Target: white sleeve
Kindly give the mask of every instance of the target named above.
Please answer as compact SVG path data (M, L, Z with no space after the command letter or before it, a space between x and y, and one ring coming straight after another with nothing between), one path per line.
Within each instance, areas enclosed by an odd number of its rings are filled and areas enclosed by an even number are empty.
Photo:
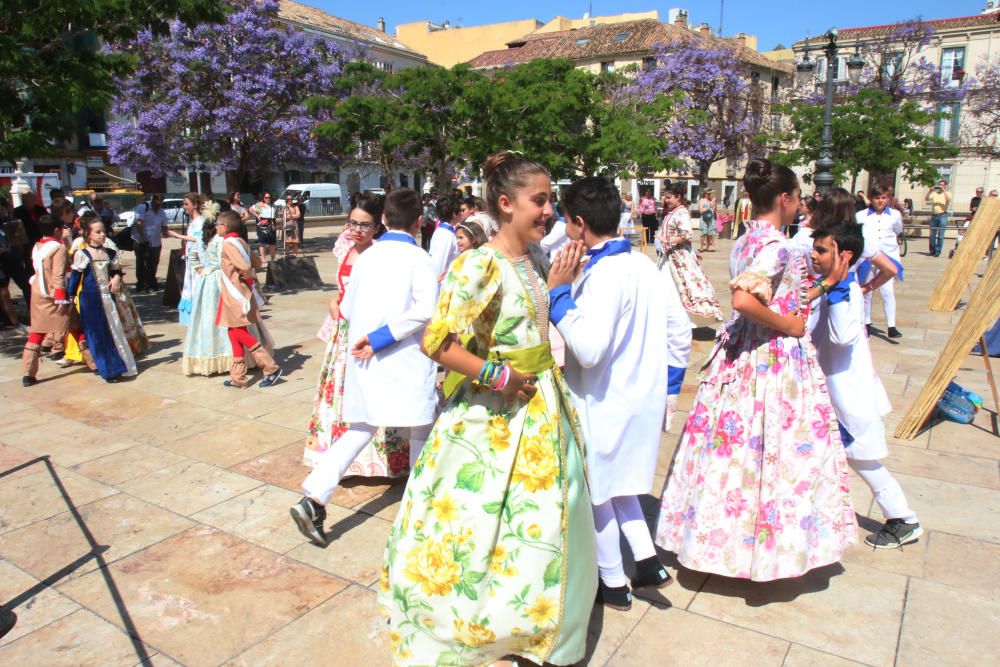
M682 303L675 283L668 272L659 272L662 279L662 290L667 306L667 355L668 365L672 367L686 368L689 362L692 345L692 322Z
M439 285L438 276L431 263L424 258L413 266L411 288L413 301L409 308L403 312L387 320L386 326L395 341L400 341L425 328L432 318L436 305Z
M577 307L569 309L555 327L563 337L567 347L583 368L593 368L610 352L615 325L621 317L622 293L619 282L611 280L603 280L598 276L592 276L584 285L578 297L574 299Z
M903 230L903 223L901 213L895 209L891 209L893 214L893 224L892 226L894 234L898 235L902 234Z
M452 234L448 231L439 227L432 235L429 252L435 277L441 276L448 270L450 255L450 248L449 239L445 237Z
M832 345L839 346L850 346L858 342L864 331L857 306L863 298L861 291L856 282L852 282L850 289L850 300L841 301L837 303L828 303L828 320L829 340Z

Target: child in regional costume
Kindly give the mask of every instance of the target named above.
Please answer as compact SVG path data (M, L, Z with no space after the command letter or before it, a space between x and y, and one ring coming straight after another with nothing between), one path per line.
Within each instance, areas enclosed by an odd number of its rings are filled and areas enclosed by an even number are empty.
M888 455L883 420L883 416L891 410L891 404L874 367L864 326L865 304L855 273L849 269L861 255L864 244L862 229L852 221L815 230L812 263L816 272L825 277L818 283L824 294L820 301L817 322L813 334L820 366L825 374L849 465L871 489L876 501L887 520L877 533L867 536L865 542L874 548L894 548L917 541L923 532L916 514L908 504L900 484L878 460Z
M41 237L32 248L31 257L34 273L30 279L31 288L29 336L22 353L22 384L26 387L36 384L41 354L41 346L47 335L59 340L64 339L70 326L70 302L68 298L66 284L67 262L67 250L61 241L62 227L58 220L52 215L42 215L37 223ZM82 353L89 367L93 368L93 362L85 343L81 343Z
M781 229L791 223L798 205L799 185L792 170L765 160L752 160L747 167L745 181L757 217L735 244L730 261L734 316L725 326L700 376L699 390L680 441L664 492L658 521L657 544L676 553L681 564L693 570L758 581L797 577L812 569L839 561L844 550L855 542L855 517L849 494L848 469L833 410L814 347L805 333L804 309L815 296L803 286L807 266L801 254L791 251Z
M411 476L389 538L380 585L380 604L388 612L394 665L486 664L509 655L520 655L538 664L572 665L585 657L587 629L597 587L593 519L585 477L583 443L565 383L552 357L547 339L549 302L547 288L532 266L527 246L540 241L552 212L550 175L542 165L508 151L489 158L484 168L488 209L500 228L490 244L466 252L456 259L443 282L437 309L422 341L426 354L452 372L444 386L449 399Z
M220 282L222 286L216 316L216 324L227 328L232 348L232 361L230 369L230 379L224 382L224 386L242 388L249 385L245 355L249 354L265 374L259 385L264 388L272 386L282 374L282 370L275 362L269 349L273 346L269 340L259 341L249 330L249 326L260 323L259 307L263 300L256 289L255 268L260 265L256 255L251 255L247 242L242 237L243 224L239 215L231 211L219 213L218 219L226 231L221 252ZM261 331L266 335L266 328Z
M621 204L617 188L605 178L593 177L574 182L563 194L570 244L557 256L549 273L551 317L566 343L566 380L576 405L587 445L587 468L596 528L597 556L600 575L599 600L614 609L629 610L632 600L621 554L620 537L624 533L635 560L635 573L630 582L633 589L649 586L661 588L673 581L657 556L638 497L651 491L659 451L661 427L671 377L682 382L691 343L691 326L671 280L644 254L631 252L631 241L616 235ZM581 269L581 253L586 250L587 263ZM669 329L669 322L680 324Z
M896 302L894 292L895 279L903 280L900 250L898 239L903 230L902 214L892 207L889 188L881 185L875 185L870 192L870 206L856 213L856 221L861 225L867 242L876 247L894 262L900 270L897 276L884 281L878 288L882 301L887 324L887 334L889 338L899 338L903 336L896 326ZM871 313L874 290L870 289L864 292L864 316L866 327L871 328ZM865 282L878 277L878 270L863 272L868 275L860 277Z
M98 373L108 382L113 382L123 376L130 377L137 374L136 363L116 303L116 296L125 289L123 274L116 251L105 247L106 232L102 221L94 220L81 227L86 246L75 252L68 286L70 293L77 300L84 339L75 336L82 346L85 339Z
M386 199L383 217L389 230L354 262L349 286L340 307L340 313L347 323L346 342L352 346L346 366L341 417L350 427L331 445L302 486L306 496L289 510L300 531L318 546L326 546L327 540L324 529L325 511L333 492L356 458L374 438L381 427L410 428L410 465L426 440L436 413L435 366L420 350L420 337L434 310L438 282L429 255L414 241L423 214L419 195L410 188L395 189Z
M216 325L216 316L221 295L221 257L226 231L224 222L218 219L219 207L212 201L204 203L203 210L204 221L198 242L189 247L188 257L196 277L192 290L191 303L191 316L184 342L181 370L185 376L198 375L208 376L229 371L233 360L233 346L229 338L228 328ZM271 351L273 344L263 322L259 320L248 325L248 331L255 338L264 342L265 349ZM251 355L244 355L244 361L249 370L257 365Z
M342 413L348 351L348 321L341 316L340 307L350 281L354 264L361 254L372 246L374 233L382 217L383 203L381 196L362 194L349 214L349 222L341 236L351 238L347 251L338 257L338 294L329 302L330 317L333 322L320 374L304 451L304 465L316 467L328 451L348 429ZM354 458L345 474L368 477L403 477L409 473L408 430L380 427L372 441Z
M684 199L686 186L682 183L674 183L664 189L663 200L667 211L655 238L656 249L662 253L659 266L661 271L668 272L673 280L685 309L692 314L721 321L723 319L713 286L702 269L698 258L692 249L692 229L690 215Z
M182 202L182 208L190 220L184 235L171 230L166 231L168 235L183 242L185 262L185 271L180 300L177 306L179 324L190 324L193 304L193 292L197 276L192 258L192 253L201 243L201 235L205 220L202 214L202 207L206 203L202 195L198 193L190 192L185 195Z

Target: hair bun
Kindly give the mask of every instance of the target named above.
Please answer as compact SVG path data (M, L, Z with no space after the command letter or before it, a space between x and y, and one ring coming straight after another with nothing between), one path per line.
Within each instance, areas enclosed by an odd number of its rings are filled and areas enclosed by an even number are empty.
M746 188L751 190L755 187L766 184L770 180L772 173L772 164L768 160L756 158L749 161L745 170L745 175L744 180Z
M484 180L487 179L500 168L504 165L517 160L520 156L512 151L508 150L503 150L489 156L484 163L482 168Z

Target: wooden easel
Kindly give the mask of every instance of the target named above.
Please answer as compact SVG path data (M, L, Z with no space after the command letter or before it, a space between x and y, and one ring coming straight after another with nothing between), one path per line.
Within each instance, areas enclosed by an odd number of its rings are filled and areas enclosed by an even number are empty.
M996 409L1000 412L997 390L984 337L985 330L1000 316L1000 253L996 253L989 263L985 275L975 290L959 322L948 341L922 390L896 429L895 437L908 440L914 438L930 415L947 386L955 376L963 362L976 343L980 342ZM956 304L962 289L955 290L954 300ZM995 212L1000 218L1000 202L996 202ZM983 249L977 249L978 257L982 258ZM990 241L995 231L991 231ZM964 239L960 249L966 244Z
M973 274L990 247L1000 226L1000 198L985 198L981 203L953 257L949 262L944 273L932 292L928 305L931 310L950 312L956 308L962 293L970 285Z
M998 398L998 392L991 364L990 352L986 343L985 336L980 336L980 344L981 354L983 359L987 374L988 383L991 390L994 402L994 411L1000 416L1000 398Z

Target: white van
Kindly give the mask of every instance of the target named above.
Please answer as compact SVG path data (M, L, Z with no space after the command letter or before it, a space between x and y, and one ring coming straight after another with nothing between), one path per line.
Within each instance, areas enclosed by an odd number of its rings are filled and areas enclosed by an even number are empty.
M306 204L306 217L338 215L342 212L343 208L340 185L333 183L312 183L310 184L292 184L287 186L275 203L279 209L285 205L285 200L289 196Z

